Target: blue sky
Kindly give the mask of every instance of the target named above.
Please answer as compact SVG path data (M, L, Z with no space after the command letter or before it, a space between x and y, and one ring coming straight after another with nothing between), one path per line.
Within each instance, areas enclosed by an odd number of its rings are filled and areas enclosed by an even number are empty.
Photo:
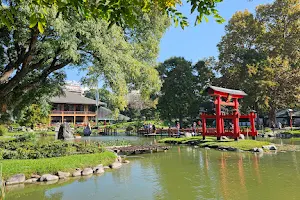
M251 12L255 12L255 7L260 4L270 3L274 0L224 0L224 2L220 3L218 7L220 14L227 21L223 24L219 24L215 22L212 18L209 18L209 22L205 22L205 21L198 25L194 27L194 22L195 16L190 14L190 6L183 6L178 9L185 14L184 15L188 17L191 25L183 30L179 27L170 27L166 32L164 36L161 41L160 48L160 53L158 59L159 62L162 62L167 59L173 56L181 56L185 57L188 61L196 62L201 59L206 57L213 56L218 57L218 50L216 46L219 42L221 38L225 33L225 29L224 28L228 21L235 12L240 11L247 9ZM67 76L67 80L74 80L79 81L85 73L83 72L79 72L74 68L72 69L66 69Z

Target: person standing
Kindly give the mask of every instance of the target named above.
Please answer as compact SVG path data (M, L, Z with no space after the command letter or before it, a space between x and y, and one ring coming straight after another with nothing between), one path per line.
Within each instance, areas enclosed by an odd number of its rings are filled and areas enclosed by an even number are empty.
M156 128L154 124L152 125L153 133L156 134Z
M195 122L193 122L192 131L192 136L195 136L196 134L197 123Z
M178 121L176 125L178 137L180 138L180 123Z

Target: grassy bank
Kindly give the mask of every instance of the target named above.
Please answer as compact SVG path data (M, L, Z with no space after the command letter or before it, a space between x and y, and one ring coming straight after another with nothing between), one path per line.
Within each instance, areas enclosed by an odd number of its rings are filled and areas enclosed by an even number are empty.
M36 137L41 137L52 136L54 137L56 133L55 131L40 131L28 132L20 131L16 131L14 132L7 132L2 136L0 136L0 141L6 141L13 140L20 137L27 135L34 135Z
M297 135L299 136L300 134L300 130L299 129L297 130L288 130L280 133L284 134L288 134Z
M249 151L253 149L254 148L261 148L261 147L266 145L270 145L270 142L265 141L247 140L240 140L238 141L217 141L201 143L199 146L204 147L217 148L226 147L230 147L246 151Z
M191 142L194 146L196 144L202 147L218 148L223 147L230 147L242 150L248 151L253 149L254 148L260 148L263 146L268 145L271 143L266 141L246 140L233 141L232 139L226 140L217 141L215 137L208 137L204 140L203 141L202 136L197 136L199 137L179 138L165 138L159 141L161 143L183 144L191 144Z
M206 137L206 140L201 139L204 137L200 136L195 136L197 137L189 137L175 138L173 137L169 138L165 138L158 141L159 143L163 143L180 144L185 144L191 142L197 142L214 141L216 140L212 137Z
M50 173L54 174L58 171L66 171L72 172L76 168L93 167L99 164L107 165L113 162L116 157L114 153L106 151L102 153L90 154L74 155L62 157L49 158L37 159L15 160L14 159L10 160L3 160L0 162L2 165L2 175L5 179L12 175L20 173L24 173L28 178L33 174L40 174Z

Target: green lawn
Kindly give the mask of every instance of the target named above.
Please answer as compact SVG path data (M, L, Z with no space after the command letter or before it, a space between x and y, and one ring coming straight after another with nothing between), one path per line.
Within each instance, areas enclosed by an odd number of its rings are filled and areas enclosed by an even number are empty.
M193 141L197 141L201 143L206 142L216 141L216 138L214 137L206 137L206 138L204 141L202 136L197 136L193 137L185 137L177 138L173 137L169 138L165 138L158 141L160 143L170 143L179 144L183 144Z
M54 131L42 131L26 132L20 131L17 131L13 132L8 132L3 135L5 136L0 136L0 141L7 141L15 139L18 135L19 136L29 133L32 133L37 135L38 136L55 136L56 132Z
M285 134L299 135L300 134L300 130L298 129L296 130L287 130L280 133Z
M242 150L247 150L245 151L252 150L254 148L261 148L263 146L268 145L271 143L266 141L248 140L240 140L238 141L220 142L215 142L211 145L217 145L219 147L231 147L236 148Z
M0 136L0 141L9 141L15 139L14 137Z
M15 160L3 160L0 162L2 165L2 175L5 179L12 175L20 173L24 173L28 178L33 174L39 174L50 173L54 174L58 171L67 171L72 172L75 168L93 167L99 164L107 165L113 162L116 157L114 153L106 151L108 152L93 154L88 154L76 155L61 157L49 158L37 159Z
M192 141L196 141L198 142L200 147L209 147L213 148L224 147L231 147L243 150L250 150L256 147L259 148L265 145L269 145L270 143L271 142L264 141L248 140L244 140L234 141L233 139L217 141L215 137L208 137L207 136L205 140L202 140L202 136L196 136L198 137L178 138L165 138L161 140L158 141L161 143L167 143L180 144L184 144Z

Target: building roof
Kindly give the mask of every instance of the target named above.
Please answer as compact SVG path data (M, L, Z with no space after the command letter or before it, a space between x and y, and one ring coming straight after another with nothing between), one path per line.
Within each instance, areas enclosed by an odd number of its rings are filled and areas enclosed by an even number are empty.
M64 91L65 94L60 96L54 97L50 99L50 102L54 103L71 104L81 104L96 105L96 101L92 99L82 96L80 94L68 91ZM99 105L106 105L105 103L101 102L99 102Z
M112 111L109 109L105 107L99 107L98 112L98 120L116 120L113 115ZM130 119L130 118L124 115L120 114L118 116L118 120L125 121L131 120Z
M285 110L281 110L277 112L276 113L276 118L288 118L290 117L289 113L287 109L283 109ZM300 111L295 111L297 110L293 111L292 115L293 119L294 117L296 118L300 118ZM265 116L265 118L270 118L267 116Z
M278 118L289 118L290 116L288 111L286 110L282 110L278 112L277 111L276 116ZM300 117L300 111L293 111L292 116L293 117Z
M221 92L223 93L227 93L233 95L238 95L245 96L247 95L244 91L240 90L229 89L215 86L208 86L206 90L211 89L215 91Z

